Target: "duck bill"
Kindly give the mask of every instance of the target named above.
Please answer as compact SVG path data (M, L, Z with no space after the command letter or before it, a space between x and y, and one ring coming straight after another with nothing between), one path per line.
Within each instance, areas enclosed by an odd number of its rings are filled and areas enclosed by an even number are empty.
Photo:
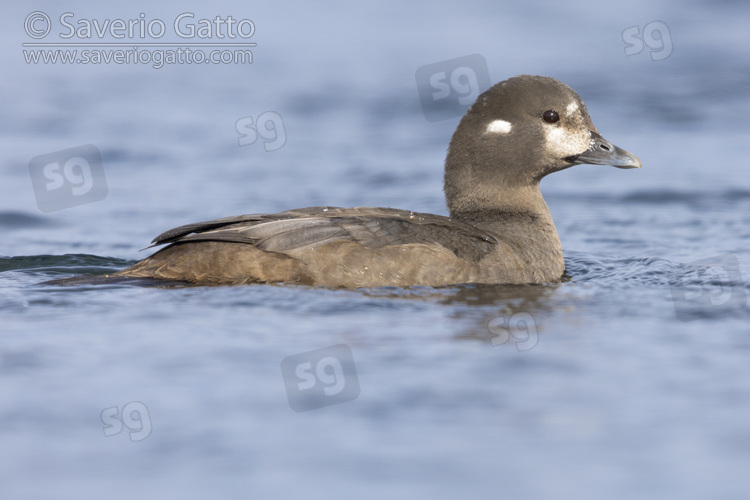
M637 168L641 168L641 161L635 155L616 146L597 133L591 130L591 136L590 147L585 151L573 159L574 163L579 164L585 164L608 165L624 169Z

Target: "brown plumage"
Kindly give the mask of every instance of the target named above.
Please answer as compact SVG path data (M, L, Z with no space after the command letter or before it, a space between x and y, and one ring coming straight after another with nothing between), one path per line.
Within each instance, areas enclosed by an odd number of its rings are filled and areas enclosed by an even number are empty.
M115 274L111 278L150 278L206 285L280 282L348 288L415 285L436 286L460 283L541 283L560 280L564 270L563 254L554 223L539 189L539 181L547 174L581 163L609 164L623 168L640 167L640 160L603 139L593 125L581 98L568 86L548 77L520 76L499 83L480 96L461 121L451 141L445 167L445 194L451 217L384 208L352 208L314 207L267 215L245 215L180 226L154 238L154 245L169 245L131 267Z

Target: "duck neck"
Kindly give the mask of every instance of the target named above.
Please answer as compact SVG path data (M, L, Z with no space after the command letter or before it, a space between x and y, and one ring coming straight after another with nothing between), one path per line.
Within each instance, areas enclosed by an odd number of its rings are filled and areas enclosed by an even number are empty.
M559 279L565 269L561 244L552 217L537 184L526 189L502 190L503 196L490 200L473 199L472 203L458 207L450 206L451 218L469 224L494 236L503 245L498 245L498 251L505 261L508 257L508 251L524 264L520 266L531 271L522 278L535 282L545 282ZM539 263L546 263L550 265L539 267Z
M495 187L485 196L480 192L474 192L471 197L453 199L449 201L449 207L451 218L469 223L474 226L500 234L514 226L519 226L527 228L531 225L539 227L548 226L556 234L553 221L548 207L542 196L538 184L521 187L515 187L511 189L499 189Z

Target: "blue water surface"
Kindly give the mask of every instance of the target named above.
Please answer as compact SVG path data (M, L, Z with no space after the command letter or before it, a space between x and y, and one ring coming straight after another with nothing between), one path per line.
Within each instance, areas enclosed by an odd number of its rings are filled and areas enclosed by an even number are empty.
M84 1L3 6L0 94L0 424L0 498L547 498L738 499L750 495L750 337L746 279L750 274L750 182L747 177L750 52L745 2L632 2L577 2L380 2L370 5L238 2L131 2L113 5ZM387 206L444 214L441 165L458 117L426 120L415 75L420 67L479 53L492 84L518 74L542 74L561 79L579 92L602 135L642 158L641 171L584 165L553 175L541 182L566 255L567 280L550 285L341 290L284 285L217 287L115 285L60 287L39 284L51 278L114 272L149 254L144 248L160 232L182 224L237 214L273 212L304 206ZM195 21L230 16L254 21L252 64L27 64L22 43L106 42L131 44L186 42L171 32L173 20L185 12ZM102 198L45 213L29 171L33 158L88 144L99 150L107 189ZM61 38L60 15L69 21L162 19L169 33L156 40ZM45 38L33 39L23 26L35 10L46 14L54 26ZM307 373L317 385L314 396L289 402ZM313 352L298 373L282 370L283 359ZM214 34L201 42L231 42Z

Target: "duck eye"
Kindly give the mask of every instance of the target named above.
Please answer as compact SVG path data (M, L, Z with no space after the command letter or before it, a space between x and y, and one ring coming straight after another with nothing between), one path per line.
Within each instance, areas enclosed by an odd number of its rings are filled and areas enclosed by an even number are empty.
M554 123L558 121L559 121L559 116L557 112L552 110L548 110L543 113L542 118L548 123Z

